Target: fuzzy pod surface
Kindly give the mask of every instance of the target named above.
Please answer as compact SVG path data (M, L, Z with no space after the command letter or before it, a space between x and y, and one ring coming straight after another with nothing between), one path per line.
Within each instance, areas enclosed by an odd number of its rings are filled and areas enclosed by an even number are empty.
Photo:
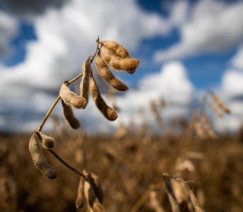
M83 75L80 85L80 96L84 98L85 100L86 98L86 104L84 105L84 109L85 108L88 102L89 92L89 77L92 71L90 59L90 57L88 57L84 63L82 67L82 71Z
M63 111L64 116L67 121L72 128L74 129L78 129L80 127L80 123L79 121L74 115L72 108L68 105L62 100L61 100Z
M78 96L73 92L71 91L65 82L61 85L60 92L59 91L60 96L65 103L69 105L79 109L79 108L83 108L85 107L87 103L86 99L80 96Z
M55 142L54 138L51 137L47 135L40 131L36 131L37 135L41 141L42 143L43 148L47 149L51 149L55 147Z
M116 55L122 58L124 58L131 57L127 49L119 43L114 41L101 41L101 46L103 46L108 49L110 50Z
M118 116L115 110L108 106L104 100L101 95L98 87L94 79L92 73L90 76L90 92L93 99L97 107L105 117L109 120L114 121Z
M85 202L84 189L84 184L85 180L84 177L81 176L80 179L78 189L76 200L76 207L77 209L82 208L86 207L85 206Z
M128 88L126 84L120 80L116 78L107 65L103 60L99 54L97 54L96 57L95 61L97 69L98 70L101 77L114 88L117 90L122 91L126 91Z
M112 52L112 51L108 49L103 46L101 46L100 50L100 54L102 58L105 62L108 65L114 69L129 72L127 73L133 74L136 70L139 64L139 60L135 58L123 58L119 57Z
M40 170L43 175L49 179L55 179L57 176L56 170L54 168L47 160L45 156L43 154L40 147L39 143L41 142L36 132L34 132L31 137L29 143L29 149L34 165Z

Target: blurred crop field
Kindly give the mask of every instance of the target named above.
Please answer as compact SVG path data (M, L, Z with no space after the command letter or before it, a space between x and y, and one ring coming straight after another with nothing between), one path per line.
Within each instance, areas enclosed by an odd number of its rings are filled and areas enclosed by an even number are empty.
M139 211L143 212L162 211L172 211L162 176L163 173L179 177L189 182L193 192L197 197L198 201L205 211L217 212L222 211L242 212L243 208L243 135L243 131L230 135L220 136L214 139L208 138L203 140L196 137L190 130L186 129L180 132L174 132L172 127L170 133L159 135L147 126L142 129L129 127L131 132L126 131L122 135L118 133L110 134L87 134L82 131L54 130L49 134L57 139L55 151L68 162L80 170L84 169L95 173L100 177L104 195L104 206L107 211ZM33 165L28 148L29 135L0 135L0 211L59 211L76 211L75 202L79 180L79 176L77 176L57 161L47 151L43 151L50 161L56 168L58 172L57 180L47 180ZM161 209L154 209L152 201L152 190L156 195L156 199ZM188 211L184 206L180 211Z

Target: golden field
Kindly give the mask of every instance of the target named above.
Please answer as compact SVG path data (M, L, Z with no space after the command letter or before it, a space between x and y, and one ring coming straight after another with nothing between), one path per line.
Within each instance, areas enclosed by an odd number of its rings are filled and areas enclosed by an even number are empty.
M198 139L194 134L187 131L158 135L149 128L137 129L136 134L126 133L121 136L100 134L87 134L81 131L65 130L49 132L56 141L55 151L70 164L81 171L84 169L95 173L100 177L104 195L103 205L106 211L168 211L172 211L169 199L166 192L165 183L162 177L163 173L179 177L189 182L193 192L197 197L199 203L205 211L226 211L239 212L243 210L243 141L243 133L239 132L233 135L221 136L215 139L208 138L203 140ZM75 202L80 177L61 164L51 155L47 151L43 150L47 157L57 170L59 176L54 180L48 180L34 167L28 149L30 135L0 135L0 143L0 211L76 211ZM152 202L152 190L156 196L156 201L160 208L155 209ZM188 211L187 205L180 205L181 211Z

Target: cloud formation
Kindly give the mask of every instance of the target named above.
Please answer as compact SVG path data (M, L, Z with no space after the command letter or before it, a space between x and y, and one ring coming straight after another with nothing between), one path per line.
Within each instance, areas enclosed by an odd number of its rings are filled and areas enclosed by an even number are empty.
M225 70L220 84L217 90L219 95L222 100L230 109L232 113L233 114L227 115L225 115L223 120L218 119L214 119L214 124L218 131L224 132L235 131L239 129L239 128L243 126L243 109L242 111L243 105L243 66L242 62L243 56L242 51L242 47L241 45L236 53L232 58L229 65L231 66L231 67Z
M174 118L180 116L187 116L191 111L192 105L199 101L195 97L195 90L192 84L188 78L186 70L184 66L179 61L175 61L166 64L162 67L160 72L145 76L142 80L138 82L138 88L134 90L130 89L128 93L123 96L117 98L118 105L121 109L120 115L123 122L128 123L133 119L136 123L141 124L142 120L143 119L139 119L139 110L142 109L147 120L151 122L154 121L150 111L150 102L153 100L157 100L162 97L166 103L166 107L163 111L163 118L167 119L170 118Z
M241 1L229 5L229 4L218 1L210 0L203 1L199 1L191 10L187 18L187 21L181 24L179 28L181 35L181 41L168 49L157 51L154 56L154 60L158 62L171 59L187 57L188 56L206 52L218 52L225 49L233 47L239 44L243 41L243 2Z
M243 43L238 49L237 53L236 54L232 59L231 62L232 64L235 68L243 70Z
M16 19L6 13L2 11L0 11L0 57L6 56L7 54L11 53L11 48L10 43L13 38L17 33L18 29L18 24Z
M12 13L16 15L25 16L25 17L28 16L39 15L45 12L47 9L52 8L60 8L64 3L70 1L68 0L20 0L22 1L16 0L0 0L0 2L4 8L5 9Z
M151 13L146 13L139 8L134 0L126 0L122 1L116 0L105 1L97 0L92 1L86 0L73 0L68 2L61 9L48 9L43 15L34 17L33 22L36 32L37 40L28 43L26 49L26 57L23 62L13 67L8 67L0 66L0 82L1 114L2 119L12 127L13 120L8 118L7 114L13 114L14 110L18 110L22 114L26 111L33 111L36 106L34 102L38 97L47 100L43 96L48 95L53 99L52 95L57 94L62 81L70 79L81 71L81 65L88 56L92 54L95 49L96 45L95 41L98 35L104 40L115 40L121 43L133 52L142 39L168 32L169 27L164 19L158 15ZM22 104L16 109L17 101L20 100L29 104L29 107ZM38 120L44 115L41 111L35 116ZM44 112L47 110L49 105L41 103ZM15 107L9 107L12 103ZM20 117L18 121L22 121Z

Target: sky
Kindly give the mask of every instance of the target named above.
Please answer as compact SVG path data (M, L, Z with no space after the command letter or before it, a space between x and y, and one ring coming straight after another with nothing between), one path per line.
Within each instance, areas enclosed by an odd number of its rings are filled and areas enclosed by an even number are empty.
M116 101L120 109L118 119L114 122L107 121L99 112L90 100L87 109L75 112L85 130L106 131L117 126L121 122L128 124L132 120L139 124L145 118L149 124L153 122L149 108L149 102L163 97L167 104L166 108L161 112L164 119L169 120L179 116L188 118L193 111L198 110L207 89L211 89L231 108L232 114L219 119L206 108L206 112L210 117L216 130L221 132L234 131L241 127L243 115L243 1L203 0L194 1L184 0L172 1L122 0L34 0L0 0L0 132L28 132L36 129L55 98L58 94L60 86L63 81L71 79L81 71L82 64L89 55L93 54L96 47L95 41L98 35L101 40L113 40L119 42L127 48L133 57L139 58L140 62L139 66L133 75L113 72L128 84L129 90L124 93L117 92ZM59 104L52 113L62 117L61 108ZM46 125L46 129L51 126L50 120ZM141 109L145 113L143 118L140 113Z

